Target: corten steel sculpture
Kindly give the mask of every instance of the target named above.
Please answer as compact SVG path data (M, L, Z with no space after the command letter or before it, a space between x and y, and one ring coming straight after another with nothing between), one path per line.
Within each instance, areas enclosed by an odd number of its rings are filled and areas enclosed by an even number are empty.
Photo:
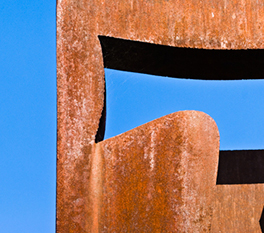
M104 67L109 67L142 72L188 78L215 79L263 78L264 18L264 6L261 1L241 0L236 1L218 0L155 0L151 1L139 0L121 0L117 1L93 0L57 0L57 40L58 132L57 155L57 232L234 232L262 232L259 223L264 202L264 186L261 182L227 182L225 168L219 173L220 165L229 167L232 173L232 165L220 161L218 168L219 146L219 134L214 121L207 115L201 112L189 111L174 113L148 123L116 137L103 141L105 113L105 96ZM249 155L249 163L254 153L249 151L238 152L222 152L222 158L243 158ZM155 63L153 57L158 59L157 64L152 64L152 68L140 67L142 56L144 62ZM261 155L257 155L259 159L258 165L262 162ZM239 174L247 171L242 169ZM122 57L122 52L127 55Z

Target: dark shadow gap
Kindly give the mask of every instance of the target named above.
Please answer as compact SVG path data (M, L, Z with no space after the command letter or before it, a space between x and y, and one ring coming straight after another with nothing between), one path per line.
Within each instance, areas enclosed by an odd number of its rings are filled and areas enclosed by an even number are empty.
M235 150L233 151L220 151L219 160L217 180L217 185L232 184L251 184L264 183L264 150Z
M105 85L104 96L104 105L102 110L101 117L99 122L99 126L95 137L95 143L97 143L104 140L105 131L106 121L106 87Z
M102 47L104 63L104 67L118 70L142 73L163 76L182 78L200 79L207 80L230 80L253 79L264 79L264 50L211 50L201 49L181 48L127 40L103 36L98 36Z

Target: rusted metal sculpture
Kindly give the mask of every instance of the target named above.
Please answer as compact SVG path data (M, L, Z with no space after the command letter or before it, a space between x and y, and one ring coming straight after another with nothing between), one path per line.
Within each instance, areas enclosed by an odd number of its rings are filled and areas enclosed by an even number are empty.
M116 137L103 141L105 96L104 67L102 49L98 35L182 48L196 48L208 50L229 50L264 49L264 6L261 1L241 0L236 1L160 0L147 1L143 0L121 0L117 1L93 0L57 0L57 72L58 116L57 169L57 232L233 232L262 232L259 223L264 202L264 184L216 185L216 181L219 147L219 137L217 128L213 120L205 113L190 111L175 113L156 120Z

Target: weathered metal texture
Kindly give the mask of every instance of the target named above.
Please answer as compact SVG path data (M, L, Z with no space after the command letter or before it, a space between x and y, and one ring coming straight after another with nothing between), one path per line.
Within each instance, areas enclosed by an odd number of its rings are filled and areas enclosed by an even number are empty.
M214 212L212 222L212 232L216 233L220 232L253 233L262 233L260 226L259 220L260 220L264 204L264 184L249 184L247 185L221 185L217 186L217 191L216 191Z
M100 182L91 171L102 171L97 167L93 167L97 147L94 141L104 104L104 75L102 54L98 35L103 35L173 46L212 49L249 49L264 48L263 38L264 32L264 4L260 1L245 0L231 1L209 0L200 1L196 0L155 0L151 1L139 0L121 0L117 1L93 0L57 0L57 70L58 116L57 167L57 232L86 232L93 231L90 227L95 220L92 216L91 201L89 197L97 196L91 188L91 183ZM249 191L253 197L255 192ZM246 201L247 197L241 200Z
M74 43L75 49L84 49L84 44L87 43L86 48L94 49L91 43L95 43L93 36L102 35L106 35L123 38L169 45L180 47L190 47L212 49L246 49L263 48L263 41L264 7L262 1L244 0L231 1L209 0L190 0L186 1L180 0L155 0L151 1L139 0L106 1L104 0L80 0L74 1L58 0L58 19L60 28L64 31L70 30L72 34L64 35L65 43Z
M209 116L200 112L186 111L171 114L136 128L119 136L98 143L97 156L103 156L98 161L104 164L102 172L101 185L93 188L102 189L96 193L101 193L102 198L99 202L98 209L94 214L99 214L98 222L93 224L99 228L93 232L210 232L214 201L219 149L219 136L216 124Z
M103 64L101 50L99 42L96 36L96 19L89 20L94 11L91 5L85 9L83 8L82 1L58 1L57 4L57 107L57 116L58 120L57 125L58 130L57 149L57 232L87 232L89 221L89 195L90 191L89 184L91 169L91 157L95 142L94 142L100 119L104 100L104 81Z
M240 160L235 159L236 164L233 163L234 161L229 160L230 164L225 164L228 169L224 169L226 178L229 176L232 185L228 184L222 185L217 185L217 189L215 199L215 204L212 225L212 232L236 232L241 233L248 232L253 233L262 232L260 226L260 220L264 206L264 194L263 173L263 163L261 154L263 155L262 151L257 151L258 157L249 151L231 151L225 151L223 156L231 156L236 158L240 158ZM221 164L221 157L220 159L218 170L218 179L220 174L219 170L224 163ZM239 176L241 184L235 184L234 181L238 181ZM238 168L239 164L242 165L240 170L245 169L240 172ZM252 182L256 179L259 184ZM234 173L229 171L233 168ZM253 157L250 162L249 157ZM246 166L245 162L250 163ZM253 169L258 170L254 173ZM262 163L257 166L256 163ZM235 176L236 180L231 178ZM246 173L248 177L244 177ZM253 176L257 174L257 178ZM261 227L264 227L263 222ZM246 180L248 183L244 183Z

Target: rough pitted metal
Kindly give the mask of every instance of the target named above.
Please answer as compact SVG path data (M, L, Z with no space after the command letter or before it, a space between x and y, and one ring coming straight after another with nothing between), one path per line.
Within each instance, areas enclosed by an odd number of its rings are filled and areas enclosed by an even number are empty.
M102 111L104 103L104 75L102 53L97 35L102 35L172 46L211 49L251 49L264 48L263 38L264 28L264 5L261 1L245 0L228 1L224 0L155 0L149 1L141 0L57 0L57 70L58 116L57 169L57 232L95 232L93 227L96 220L92 207L96 209L100 199L91 204L92 198L99 198L90 185L103 182L90 174L98 173L102 172L99 167L94 167L94 156L98 149L94 141ZM245 194L249 193L254 199L258 191L254 191L250 188L245 188ZM221 205L220 213L230 213L225 208L233 208ZM246 201L246 194L240 199ZM229 187L222 191L228 193ZM234 199L238 191L232 194ZM218 229L225 227L221 224ZM230 218L236 216L231 214ZM248 221L245 217L243 221Z

